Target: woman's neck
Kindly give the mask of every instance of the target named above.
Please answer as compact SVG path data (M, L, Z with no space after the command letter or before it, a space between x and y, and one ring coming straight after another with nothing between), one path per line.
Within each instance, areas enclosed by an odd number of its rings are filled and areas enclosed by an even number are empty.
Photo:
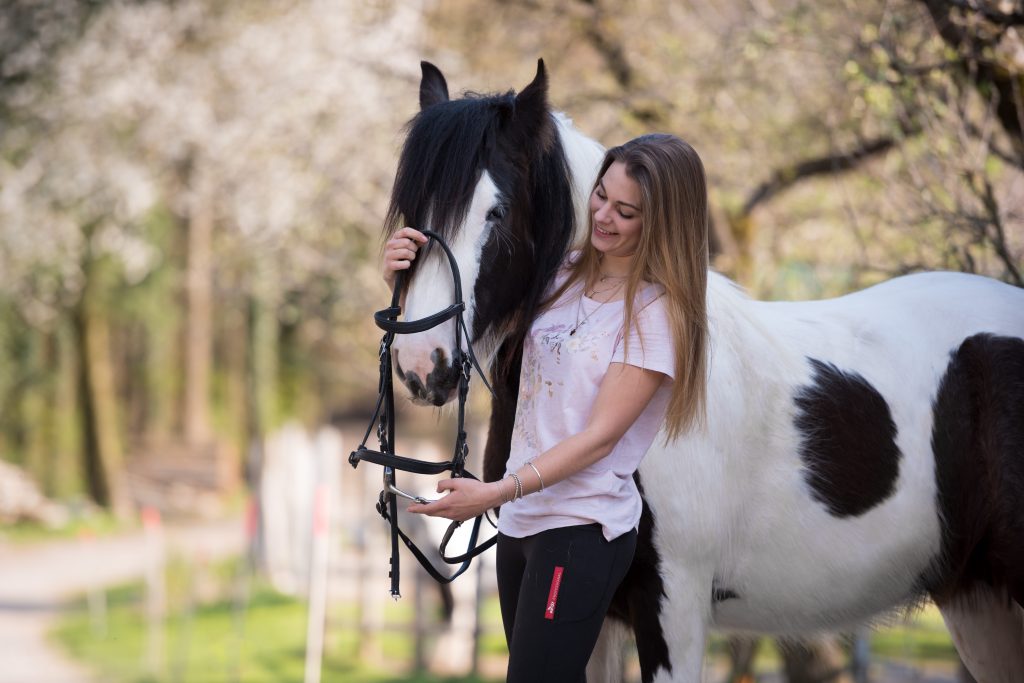
M628 278L631 272L632 266L633 256L615 256L608 254L603 254L599 264L600 277L613 278Z

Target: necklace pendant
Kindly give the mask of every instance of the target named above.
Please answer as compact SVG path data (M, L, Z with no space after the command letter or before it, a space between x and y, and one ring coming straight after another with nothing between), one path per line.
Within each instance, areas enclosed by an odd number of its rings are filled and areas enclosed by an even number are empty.
M574 336L578 328L575 328L575 327L570 331L569 336Z

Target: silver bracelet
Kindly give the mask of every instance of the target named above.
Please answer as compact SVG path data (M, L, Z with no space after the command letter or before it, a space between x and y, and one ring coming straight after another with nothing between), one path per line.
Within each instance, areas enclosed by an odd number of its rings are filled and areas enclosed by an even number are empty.
M523 491L522 484L521 480L517 474L513 472L509 475L514 479L515 485L515 492L514 490L512 501L520 500L523 496Z
M503 484L505 483L503 482L509 478L507 476L498 482L499 490L502 499L502 503L505 504L509 503L511 499L506 497Z
M540 484L540 488L538 492L542 492L544 489L544 482L539 471L533 463L532 461L528 461L526 464L530 466L536 474Z

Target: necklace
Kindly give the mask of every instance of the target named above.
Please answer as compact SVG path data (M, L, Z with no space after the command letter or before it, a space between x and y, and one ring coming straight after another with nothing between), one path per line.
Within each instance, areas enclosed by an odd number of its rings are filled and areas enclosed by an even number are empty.
M576 316L576 321L569 333L569 336L574 336L580 327L582 327L592 315L604 305L610 298L600 302L596 307L586 314L582 320L580 320L580 314L582 307L582 303L586 290L584 288L578 301ZM621 287L623 283L621 281L619 284L607 290L603 290L601 293L614 291Z

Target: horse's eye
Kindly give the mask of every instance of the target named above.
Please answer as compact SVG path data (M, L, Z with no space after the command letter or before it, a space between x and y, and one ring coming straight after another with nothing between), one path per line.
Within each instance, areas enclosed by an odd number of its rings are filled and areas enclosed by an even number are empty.
M487 214L486 219L489 222L499 222L506 216L506 207L502 205L497 205L492 207Z

